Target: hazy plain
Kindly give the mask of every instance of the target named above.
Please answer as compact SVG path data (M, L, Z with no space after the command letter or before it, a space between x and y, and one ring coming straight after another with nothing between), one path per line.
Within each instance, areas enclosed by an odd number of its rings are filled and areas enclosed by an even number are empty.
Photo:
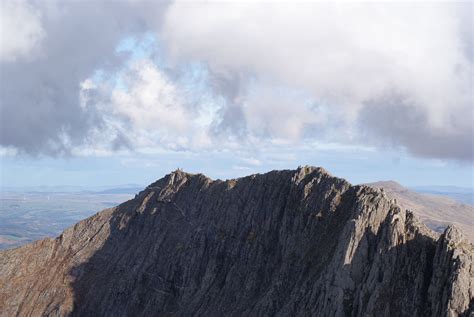
M135 196L129 193L59 192L0 192L0 249L16 247L32 241L48 237L54 237L58 235L66 228L85 218L90 216L103 209L115 206Z

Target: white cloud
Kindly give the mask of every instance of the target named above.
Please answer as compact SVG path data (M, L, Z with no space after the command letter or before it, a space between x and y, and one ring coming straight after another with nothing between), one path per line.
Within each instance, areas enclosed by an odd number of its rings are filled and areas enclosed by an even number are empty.
M262 162L258 159L254 158L250 157L252 158L243 158L242 161L246 164L253 166L261 166L262 164Z
M168 4L145 1L92 2L60 1L29 2L8 0L1 3L1 42L0 60L5 81L0 86L2 113L0 140L2 146L15 148L21 153L56 155L97 153L107 155L123 148L182 150L216 149L226 151L269 149L288 146L294 149L306 144L335 144L344 148L352 146L403 147L415 155L446 159L473 160L472 27L472 6L447 3L327 2L201 2L175 1ZM115 87L108 81L116 75L121 83ZM156 30L159 39L150 39ZM143 45L141 38L150 40ZM314 146L316 152L324 149Z
M310 93L315 100L323 100L329 107L325 117L294 102L279 99L264 89L251 96L240 96L248 131L261 130L275 137L294 139L301 138L304 125L338 125L339 130L351 134L362 111L366 111L367 104L376 105L383 111L388 95L400 96L421 114L420 133L413 134L408 142L379 129L371 133L368 139L381 138L380 143L386 142L405 147L417 155L439 155L431 149L418 151L417 146L429 143L431 148L437 147L436 140L426 140L429 135L446 135L450 143L472 139L473 96L472 91L472 61L465 47L473 31L465 32L466 19L472 20L472 14L465 13L471 7L440 3L403 2L399 3L340 3L274 2L270 3L208 2L191 3L186 1L175 1L167 10L161 35L176 60L195 59L205 61L216 74L245 74L234 85L245 85L252 80L260 82L277 82L291 88L302 89ZM465 151L454 151L443 156L466 159ZM363 136L371 129L372 122L364 119ZM472 141L456 148L472 148ZM410 119L409 112L399 116Z
M127 73L123 76L123 80L127 88L125 90L119 89L114 90L112 94L112 101L116 112L129 118L133 125L140 129L170 131L174 131L178 133L186 132L188 119L186 110L183 108L179 93L173 83L162 73L157 68L150 60L143 60L133 64Z
M45 36L45 32L41 24L41 15L34 7L25 1L17 0L6 0L1 2L0 7L0 61L12 62L21 57L28 57L39 45L41 41Z
M124 1L71 1L52 0L37 1L0 1L1 50L0 61L1 72L0 97L0 145L15 147L20 154L57 156L74 154L73 148L90 144L106 124L105 119L96 111L94 91L85 99L81 97L80 83L100 70L106 73L114 73L121 68L126 57L116 54L117 45L125 38L139 34L144 34L157 21L161 21L160 14L167 4L147 1L134 2ZM124 137L117 135L110 147L116 148L115 144Z
M198 109L193 109L187 105L187 100L183 99L184 94L176 84L149 59L144 59L134 62L119 75L121 85L103 93L110 94L110 100L99 107L102 114L107 120L109 130L124 135L126 140L130 141L132 147L140 149L157 146L174 149L196 149L209 146L210 142L207 129L199 124L200 116ZM89 87L98 88L85 81L83 87Z
M13 156L17 155L17 151L18 152L15 148L11 147L8 147L0 146L0 158L6 156Z
M319 113L313 109L314 105L297 94L287 91L281 92L278 87L267 86L261 87L259 86L256 92L247 96L243 104L243 112L247 125L248 133L254 136L271 139L282 139L292 142L296 142L302 139L305 131L312 126L323 123L323 114Z

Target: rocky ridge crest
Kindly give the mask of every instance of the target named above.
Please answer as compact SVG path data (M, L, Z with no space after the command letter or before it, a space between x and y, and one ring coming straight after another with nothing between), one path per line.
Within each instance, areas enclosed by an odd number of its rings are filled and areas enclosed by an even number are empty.
M236 315L414 316L469 316L474 307L473 246L467 242L456 227L448 227L442 235L437 235L422 224L412 212L402 209L381 190L363 186L352 186L345 180L331 176L321 168L303 167L294 170L275 171L228 181L212 180L200 174L193 175L178 170L150 185L133 199L118 206L101 212L67 229L58 238L42 240L16 249L0 251L0 316L134 315Z

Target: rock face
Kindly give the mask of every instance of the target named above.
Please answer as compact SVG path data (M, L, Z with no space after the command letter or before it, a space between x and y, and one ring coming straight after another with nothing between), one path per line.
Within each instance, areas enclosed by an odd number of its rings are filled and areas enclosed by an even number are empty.
M228 181L214 181L202 175L191 175L178 170L149 186L135 198L114 208L105 210L69 228L56 239L46 239L15 249L0 252L0 315L5 316L110 316L199 315L204 316L289 315L340 316L468 316L474 307L473 248L455 227L449 227L440 237L429 230L409 211L403 210L380 190L364 186L352 186L346 181L331 176L321 168L303 167L296 170L275 171Z

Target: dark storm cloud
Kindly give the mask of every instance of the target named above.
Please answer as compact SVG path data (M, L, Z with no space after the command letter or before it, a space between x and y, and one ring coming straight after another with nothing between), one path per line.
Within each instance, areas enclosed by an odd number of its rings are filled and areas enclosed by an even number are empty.
M243 137L246 133L246 121L242 106L245 84L241 81L249 79L237 73L220 74L212 71L210 73L210 87L214 92L216 94L223 97L226 104L220 110L212 128L213 134L217 136L232 136Z
M39 1L32 4L41 14L40 21L45 35L39 42L39 48L29 56L3 61L0 65L0 94L1 112L0 145L11 146L24 153L53 155L69 153L72 147L85 142L90 131L101 127L102 119L93 106L81 108L79 101L80 82L93 75L95 70L100 68L110 71L120 66L123 60L113 51L124 36L136 34L154 27L153 23L159 20L164 5L153 5L145 3L130 2L70 1L65 2Z
M417 106L404 97L394 95L390 95L383 98L379 98L368 102L359 114L359 127L365 137L364 140L383 147L402 147L415 156L428 158L455 159L463 161L474 161L473 129L472 122L474 109L462 116L453 114L450 118L451 128L437 127L430 124L427 111Z

